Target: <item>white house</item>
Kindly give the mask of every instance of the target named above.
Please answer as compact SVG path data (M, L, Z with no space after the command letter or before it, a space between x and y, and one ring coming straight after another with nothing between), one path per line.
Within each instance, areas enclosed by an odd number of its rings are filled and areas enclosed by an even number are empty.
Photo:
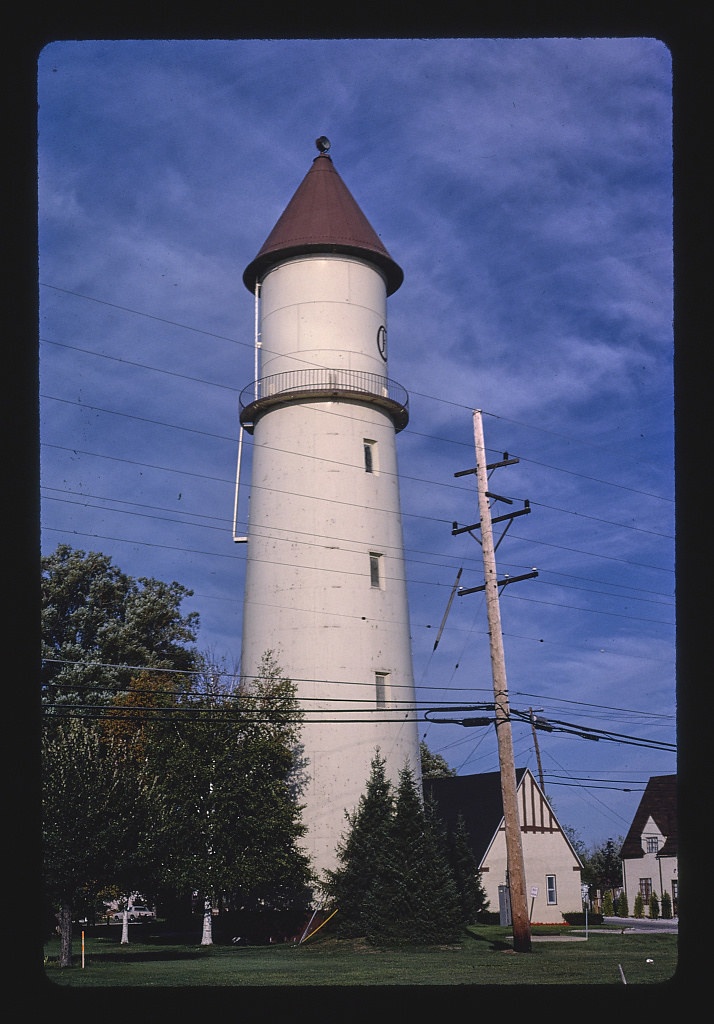
M678 837L677 814L677 775L651 776L623 844L621 851L624 890L627 896L629 911L632 915L637 894L641 894L644 902L645 914L649 915L649 898L653 892L657 894L661 905L663 894L668 893L671 899L673 916L678 916Z
M582 863L556 818L545 796L529 769L516 769L518 807L531 923L563 923L563 913L582 911L581 877ZM501 912L501 919L510 922L507 888L508 883L505 829L499 772L473 775L429 778L423 780L424 797L433 799L448 830L454 830L460 815L464 821L481 874L481 880L489 901L489 912Z

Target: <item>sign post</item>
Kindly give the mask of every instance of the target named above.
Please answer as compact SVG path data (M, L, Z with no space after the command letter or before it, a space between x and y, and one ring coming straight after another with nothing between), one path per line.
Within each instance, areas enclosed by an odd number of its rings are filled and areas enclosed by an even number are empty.
M581 887L581 892L585 916L585 938L588 939L588 924L589 886L584 883Z
M537 886L533 886L530 891L531 899L531 905L530 910L529 921L532 921L533 908L535 899L538 895L538 891L539 891Z

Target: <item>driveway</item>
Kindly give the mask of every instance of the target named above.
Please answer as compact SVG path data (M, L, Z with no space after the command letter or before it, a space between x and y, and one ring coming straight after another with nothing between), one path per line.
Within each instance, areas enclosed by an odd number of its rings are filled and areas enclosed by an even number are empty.
M619 928L625 933L661 933L678 934L678 918L666 919L635 918L631 917L624 918L620 917L605 917L603 923L612 929Z

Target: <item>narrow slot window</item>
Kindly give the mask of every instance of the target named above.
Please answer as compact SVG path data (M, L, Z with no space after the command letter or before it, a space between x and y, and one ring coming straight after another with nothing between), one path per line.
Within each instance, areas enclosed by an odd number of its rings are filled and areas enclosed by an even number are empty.
M376 707L385 707L387 702L388 677L388 673L380 672L375 672Z
M369 439L363 439L365 473L377 473L376 448L376 442Z
M370 581L373 588L381 589L383 577L382 566L383 557L380 553L370 552L369 558L370 566Z

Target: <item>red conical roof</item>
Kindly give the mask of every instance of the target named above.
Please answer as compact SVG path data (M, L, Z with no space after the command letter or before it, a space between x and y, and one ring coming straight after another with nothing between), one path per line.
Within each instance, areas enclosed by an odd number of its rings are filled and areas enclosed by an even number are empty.
M257 255L244 271L243 280L250 292L269 268L287 257L315 252L342 253L359 256L377 265L386 276L388 296L397 290L403 281L403 271L393 260L335 169L331 159L326 153L321 153L313 162L308 172Z

